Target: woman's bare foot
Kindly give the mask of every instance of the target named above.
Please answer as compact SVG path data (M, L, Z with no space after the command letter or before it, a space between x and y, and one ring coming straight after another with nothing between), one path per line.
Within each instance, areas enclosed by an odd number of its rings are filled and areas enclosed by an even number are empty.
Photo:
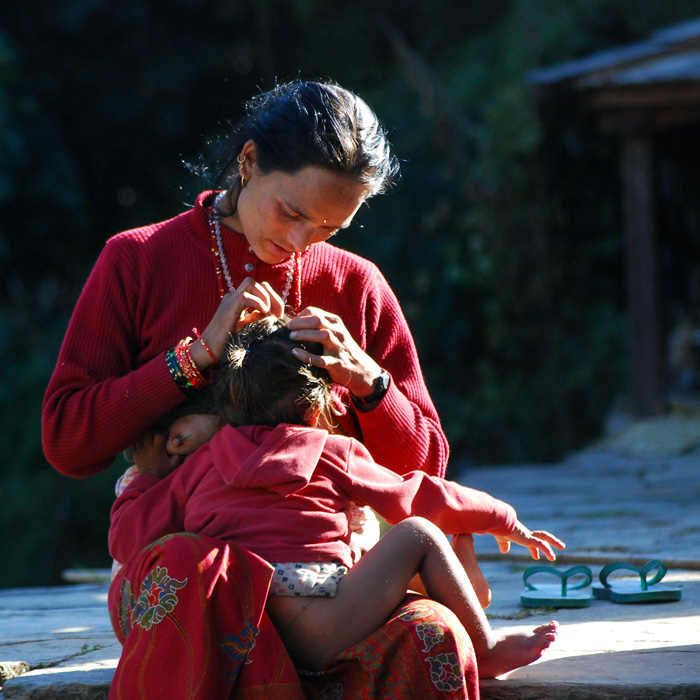
M484 610L490 605L492 598L491 589L478 564L474 548L474 542L472 534L459 534L453 536L451 543L454 551L467 574L481 606Z
M532 663L541 657L542 653L556 640L558 633L558 624L555 620L541 626L528 633L519 633L502 636L487 652L476 655L480 678L495 678L515 669Z

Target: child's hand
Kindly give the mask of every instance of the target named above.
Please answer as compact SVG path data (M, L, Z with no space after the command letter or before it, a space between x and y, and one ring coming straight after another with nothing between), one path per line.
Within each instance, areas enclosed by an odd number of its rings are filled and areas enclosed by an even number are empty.
M216 416L207 414L191 414L182 417L173 422L169 430L166 448L169 454L187 456L193 454L199 447L208 442L221 427Z
M509 553L511 542L528 548L533 559L540 560L540 553L543 553L549 561L554 561L556 556L552 548L561 549L565 549L565 544L555 536L545 531L530 531L519 521L517 521L513 530L508 536L494 536L502 553Z
M183 462L184 457L174 454L169 454L166 450L166 436L163 432L149 431L131 448L131 455L139 472L153 474L161 478L165 477Z

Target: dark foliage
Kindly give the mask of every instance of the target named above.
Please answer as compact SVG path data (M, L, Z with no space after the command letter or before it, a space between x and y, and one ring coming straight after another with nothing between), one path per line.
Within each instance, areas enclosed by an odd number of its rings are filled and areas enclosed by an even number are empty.
M106 536L113 484L124 464L83 482L59 477L43 459L40 442L40 405L73 304L105 239L118 231L178 214L199 189L181 162L195 160L253 93L292 78L331 78L365 96L386 123L403 166L403 180L396 192L374 199L339 243L376 261L394 285L416 337L426 375L457 458L490 464L514 460L553 460L599 434L603 416L624 386L624 335L615 144L599 138L559 103L539 120L523 75L529 70L641 38L654 29L700 14L700 2L640 0L493 0L489 2L365 0L340 4L317 0L119 0L35 0L31 7L9 0L0 6L0 323L5 350L1 371L3 468L0 481L4 496L0 525L6 540L15 543L0 576L0 586L55 583L66 566L107 567Z

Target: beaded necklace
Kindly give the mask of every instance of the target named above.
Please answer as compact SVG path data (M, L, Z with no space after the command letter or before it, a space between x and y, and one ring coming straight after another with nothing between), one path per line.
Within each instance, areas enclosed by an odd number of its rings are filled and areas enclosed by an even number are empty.
M219 287L220 298L223 299L226 292L223 284L224 278L228 289L231 293L235 291L232 281L223 247L220 223L220 217L215 213L217 205L225 193L221 193L214 204L214 212L210 213L208 218L213 240L217 248L212 247L212 252L217 260L216 271ZM293 311L296 315L301 310L301 253L297 251L290 257L290 266L287 272L282 297L283 303L286 307L290 292L295 281Z

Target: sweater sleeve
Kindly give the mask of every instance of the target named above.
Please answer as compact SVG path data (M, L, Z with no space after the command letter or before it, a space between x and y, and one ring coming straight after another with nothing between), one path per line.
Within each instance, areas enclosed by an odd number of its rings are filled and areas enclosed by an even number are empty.
M414 340L397 299L385 279L377 272L373 293L369 295L366 308L368 341L366 351L391 377L390 388L378 406L368 412L356 411L357 421L360 427L363 442L377 462L399 474L418 470L440 477L445 475L449 454L449 446L423 376Z
M462 486L457 483L416 471L400 476L376 463L364 447L356 441L351 441L347 457L347 473L348 483L342 487L356 503L371 506L392 525L410 516L425 517L447 534L470 533L488 533L496 535L503 535L511 533L518 516L512 506L481 491Z
M108 539L110 555L119 562L127 563L141 550L164 535L184 531L184 513L185 499L179 492L176 481L177 470L164 479L148 474L140 474L134 478L114 503L111 513L111 522Z
M129 256L129 249L111 239L102 252L81 294L69 324L52 378L45 394L42 412L42 440L46 458L60 473L75 477L88 476L109 467L115 456L134 442L163 414L183 401L184 397L173 381L162 353L136 368L135 327L136 309L140 294L147 294L139 286L134 269L137 265Z

